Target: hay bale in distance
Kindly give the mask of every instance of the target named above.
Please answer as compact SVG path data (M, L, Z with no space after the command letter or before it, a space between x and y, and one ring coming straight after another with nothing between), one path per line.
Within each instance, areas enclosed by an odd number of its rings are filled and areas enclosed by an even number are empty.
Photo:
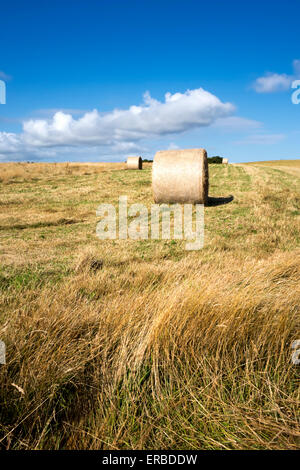
M222 164L228 164L228 158L223 158L222 160Z
M209 182L207 153L205 149L201 148L197 149L159 151L155 154L152 172L152 186L154 199L155 203L181 203L206 204L208 200L208 192Z
M131 156L127 158L127 169L134 170L142 170L142 158L139 156Z

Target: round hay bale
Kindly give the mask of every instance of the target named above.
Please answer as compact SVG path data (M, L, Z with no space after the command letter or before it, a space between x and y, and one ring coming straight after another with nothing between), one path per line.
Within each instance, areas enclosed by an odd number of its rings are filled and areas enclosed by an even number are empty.
M222 160L222 164L228 164L228 158L223 158Z
M152 186L154 199L155 203L181 203L206 204L208 200L208 194L209 180L207 154L206 149L198 149L175 150L163 151L158 151L154 158L152 174Z
M139 156L132 156L127 158L127 169L136 170L142 170L142 158Z

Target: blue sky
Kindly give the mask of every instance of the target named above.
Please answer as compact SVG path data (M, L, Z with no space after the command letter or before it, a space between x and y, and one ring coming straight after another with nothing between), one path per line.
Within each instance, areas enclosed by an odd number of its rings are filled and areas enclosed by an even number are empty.
M20 1L11 0L0 5L0 79L6 84L6 104L0 104L0 161L124 161L128 155L137 154L150 158L160 149L205 147L210 155L226 156L233 162L291 158L300 158L300 106L292 103L291 83L300 77L300 49L299 44L300 0L223 1L165 0L67 0Z

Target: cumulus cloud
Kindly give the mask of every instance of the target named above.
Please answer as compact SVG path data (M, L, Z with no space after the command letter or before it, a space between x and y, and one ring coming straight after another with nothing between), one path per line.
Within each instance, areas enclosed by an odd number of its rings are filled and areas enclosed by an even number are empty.
M292 81L300 77L300 60L293 60L293 69L294 73L290 75L286 74L271 73L269 72L263 76L256 79L253 85L253 87L257 93L270 93L287 90L291 87Z
M71 114L60 112L55 113L52 120L30 120L24 123L24 138L27 143L33 145L67 145L86 144L111 145L116 142L131 141L136 141L152 135L160 136L168 134L183 132L194 127L207 126L213 123L217 118L229 115L233 112L234 108L231 103L223 103L214 95L200 88L195 90L189 90L184 93L166 94L164 103L151 98L149 93L144 94L144 103L139 106L132 106L126 110L120 110L116 109L107 113L99 113L96 109L86 113L79 119L74 119Z
M0 132L0 155L6 153L15 153L19 151L22 145L20 137L17 134L4 132Z
M23 134L16 134L0 133L0 156L7 154L17 154L22 151L27 154L38 150L42 152L46 148L60 148L67 147L92 146L101 148L103 153L117 152L122 153L131 152L140 147L138 143L148 138L181 133L199 127L212 125L217 119L229 116L234 112L234 106L230 103L224 103L216 96L201 88L192 90L188 90L184 93L166 93L163 101L159 101L151 97L149 93L145 93L143 103L138 106L134 105L125 110L116 109L110 112L102 113L95 109L76 119L69 113L61 111L55 112L53 119L31 119L23 123Z
M289 89L291 85L292 81L292 77L285 74L269 73L262 77L257 78L254 86L255 90L259 93L270 93Z

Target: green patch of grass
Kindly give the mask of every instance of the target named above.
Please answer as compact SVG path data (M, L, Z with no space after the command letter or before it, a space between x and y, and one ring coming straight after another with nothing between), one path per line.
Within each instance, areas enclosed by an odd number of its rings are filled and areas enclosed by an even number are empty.
M17 291L29 289L38 289L46 285L55 285L64 279L70 272L66 265L54 263L53 267L55 268L50 271L47 271L41 266L16 269L18 268L3 268L0 272L0 290L3 291L13 290Z

